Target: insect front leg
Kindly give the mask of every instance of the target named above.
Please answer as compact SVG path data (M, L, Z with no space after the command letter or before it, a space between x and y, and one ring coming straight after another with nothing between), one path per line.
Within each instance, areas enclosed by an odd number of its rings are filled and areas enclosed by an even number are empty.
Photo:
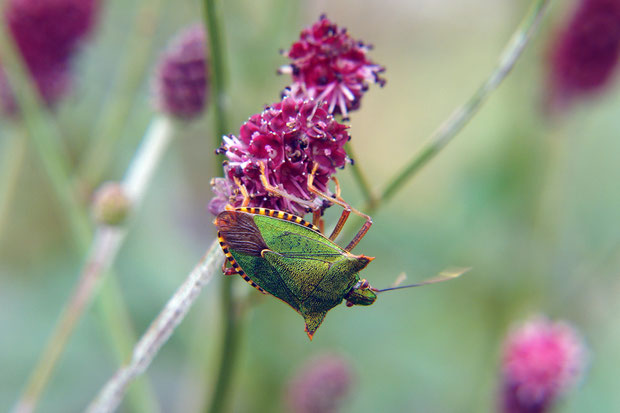
M259 162L260 172L260 179L262 184L266 191L272 194L289 200L303 206L307 209L307 212L313 211L317 209L315 205L312 201L306 200L293 195L270 184L268 179L266 175L266 168L264 162Z

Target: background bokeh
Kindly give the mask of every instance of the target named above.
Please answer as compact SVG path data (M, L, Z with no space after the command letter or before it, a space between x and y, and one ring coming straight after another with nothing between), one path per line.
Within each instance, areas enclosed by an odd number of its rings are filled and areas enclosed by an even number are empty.
M353 390L343 411L482 412L495 410L501 342L511 324L538 313L569 321L582 332L590 352L589 367L582 382L559 406L559 412L620 412L620 323L620 186L619 91L617 85L553 118L544 110L545 67L551 35L575 2L556 3L539 33L511 75L456 140L373 216L374 226L356 250L377 258L363 273L375 287L389 286L402 271L413 283L454 265L472 267L472 271L451 283L383 294L372 307L334 308L311 343L304 332L302 318L278 300L260 296L239 278L234 289L240 296L255 295L247 312L233 388L234 412L284 412L282 392L298 367L315 354L338 353L349 361L355 373ZM286 48L323 12L358 38L375 45L370 57L387 68L385 88L372 87L350 122L357 165L365 171L377 193L453 109L467 99L490 72L500 52L529 6L523 1L346 0L309 2L282 0L232 0L221 2L232 126L276 100L289 79L274 72L287 61L277 52ZM34 151L29 147L5 228L0 235L0 410L8 409L17 398L70 292L83 260L73 247L64 219ZM207 212L214 159L212 113L180 130L162 164L115 266L137 333L144 330L214 238L213 217ZM54 117L75 163L86 149L110 91L129 56L127 35L139 14L151 69L165 44L177 30L199 20L203 10L198 0L165 1L158 16L149 11L149 0L104 0L99 25L75 61L77 77L71 95L57 106ZM213 282L148 370L163 411L197 411L210 396L219 340L218 288ZM95 306L82 319L43 398L40 412L70 412L82 409L118 366ZM145 75L138 96L131 96L131 111L105 179L120 179L153 113L149 75ZM362 205L362 197L348 169L339 173L344 196L352 205ZM12 128L0 126L0 151L4 151ZM335 222L338 212L332 207L327 222Z

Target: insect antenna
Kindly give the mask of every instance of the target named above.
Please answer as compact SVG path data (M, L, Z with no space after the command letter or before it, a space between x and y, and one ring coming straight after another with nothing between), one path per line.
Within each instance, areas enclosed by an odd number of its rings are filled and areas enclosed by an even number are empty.
M421 282L413 284L400 286L396 286L383 289L378 289L371 287L371 290L378 293L394 290L415 287L423 286L424 285L437 283L453 279L458 277L469 271L472 268L459 268L461 269L446 270L440 273L436 276Z

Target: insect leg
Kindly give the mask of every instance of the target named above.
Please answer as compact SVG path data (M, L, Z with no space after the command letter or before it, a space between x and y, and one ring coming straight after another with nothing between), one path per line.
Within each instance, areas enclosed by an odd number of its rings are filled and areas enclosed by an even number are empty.
M243 196L242 207L247 207L249 204L250 200L250 196L246 188L237 177L234 177L234 181L235 183L238 187L240 191Z
M232 267L227 267L227 265L229 261L227 260L226 259L222 265L222 271L224 275L228 276L232 275L237 274L237 271Z
M260 172L261 170L260 179L262 184L266 191L277 196L284 198L303 206L310 211L315 211L316 207L311 201L302 199L276 187L270 184L267 178L265 171L265 165L263 162L259 162Z
M321 233L324 233L324 221L321 216L321 210L316 208L313 212L313 224L318 227Z
M333 197L318 190L314 185L314 178L319 163L315 163L311 173L308 177L308 190L316 195L341 206L344 210L333 232L329 237L332 241L339 234L347 219L351 212L364 218L366 221L350 243L349 243L345 249L346 251L350 251L356 246L369 230L372 224L372 220L371 217L357 210L344 201L339 195L339 184L337 187L337 197Z

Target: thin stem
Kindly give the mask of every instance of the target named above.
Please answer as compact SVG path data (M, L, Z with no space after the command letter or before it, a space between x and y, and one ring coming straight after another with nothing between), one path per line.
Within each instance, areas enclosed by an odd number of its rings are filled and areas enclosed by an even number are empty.
M218 243L214 241L204 256L173 295L134 348L131 360L127 365L119 369L101 390L93 402L88 406L87 413L102 413L114 411L119 405L131 381L144 372L148 367L159 350L184 318L205 285L210 282L214 274L220 271L220 267L224 257Z
M223 39L216 8L215 0L203 0L204 8L204 17L205 29L208 35L208 45L207 56L209 56L211 85L212 89L212 104L214 112L214 119L215 123L214 132L214 148L220 147L222 136L228 132L227 111L227 100L225 70L224 58L222 45Z
M102 226L97 229L76 287L60 318L59 322L51 337L39 363L36 368L21 400L15 410L21 412L27 411L22 406L34 405L42 392L61 354L78 321L85 310L100 282L103 274L110 269L127 233L125 228L108 227ZM134 209L138 208L144 192L148 186L154 170L169 143L172 132L170 121L165 118L156 118L151 124L145 135L143 143L134 157L122 185ZM113 310L109 303L105 303L102 309ZM110 294L116 297L122 297L119 290ZM124 349L128 346L125 342L134 340L125 339L121 345ZM109 314L107 318L115 320L114 314ZM103 300L110 302L110 298L101 296ZM110 291L110 284L107 289L102 291ZM120 327L117 320L114 325Z
M375 206L370 206L366 209L371 212L377 208L378 204L390 200L403 185L457 135L478 111L489 96L501 83L505 79L512 69L528 43L537 30L551 0L535 0L528 13L513 35L501 54L496 67L485 81L463 106L456 109L452 114L431 136L426 144L422 147L405 168L394 176L389 182Z
M0 57L19 109L18 109L29 136L32 140L49 178L53 188L58 197L73 234L75 240L88 240L90 235L90 227L87 219L73 218L83 215L79 204L67 182L66 178L69 174L67 157L60 145L63 140L54 121L44 106L38 93L28 75L29 71L23 61L12 40L12 36L6 29L6 25L0 25Z
M114 146L121 136L134 102L139 90L147 76L149 61L155 39L154 33L161 15L163 0L142 0L140 8L135 15L134 22L129 26L133 29L127 36L126 45L114 86L109 95L93 130L92 142L77 168L76 178L89 188L98 185L112 157Z
M92 236L88 212L83 209L69 183L69 169L66 155L60 147L62 140L53 120L42 104L41 99L27 75L28 71L12 41L12 37L5 26L0 27L0 58L10 83L29 136L32 140L67 219L76 245L81 254L85 254ZM59 323L37 365L33 371L23 393L14 408L14 412L30 412L34 410L50 378L54 368L81 314L81 311L71 314L71 308L85 307L90 297L84 302L80 292L89 284L77 282L76 292L62 315ZM132 341L132 330L121 330L123 325L115 322L107 325L107 329L114 332L113 336L126 342ZM115 304L116 309L125 309L125 303L118 300ZM137 406L137 411L144 411L145 406L151 406L155 403ZM104 294L100 297L102 301L110 300L111 296ZM119 313L109 315L108 319L116 320ZM148 395L141 395L141 400L147 399ZM127 314L126 309L119 314ZM104 306L104 310L112 306ZM116 297L121 296L119 291ZM145 385L137 390L144 389Z
M366 204L373 207L376 202L376 199L373 193L368 180L361 167L359 167L355 153L352 145L349 142L345 144L345 149L349 157L355 161L356 161L354 165L353 163L350 168L357 183L359 188L362 192L365 199Z
M10 210L12 204L17 190L20 173L22 169L27 147L26 140L27 139L21 128L15 128L14 134L8 137L8 142L3 149L4 154L2 162L2 171L0 175L0 239L2 238Z
M222 341L220 351L219 364L215 387L210 404L207 408L207 412L215 413L223 411L228 401L228 396L238 350L239 320L238 315L234 309L234 301L232 295L232 277L224 277L221 281L221 292L220 296L223 321ZM227 101L225 71L225 64L222 46L223 38L215 0L204 0L204 21L209 40L210 72L212 83L212 99L215 115L215 126L214 131L215 147L219 147L221 143L221 137L228 131L227 114Z

